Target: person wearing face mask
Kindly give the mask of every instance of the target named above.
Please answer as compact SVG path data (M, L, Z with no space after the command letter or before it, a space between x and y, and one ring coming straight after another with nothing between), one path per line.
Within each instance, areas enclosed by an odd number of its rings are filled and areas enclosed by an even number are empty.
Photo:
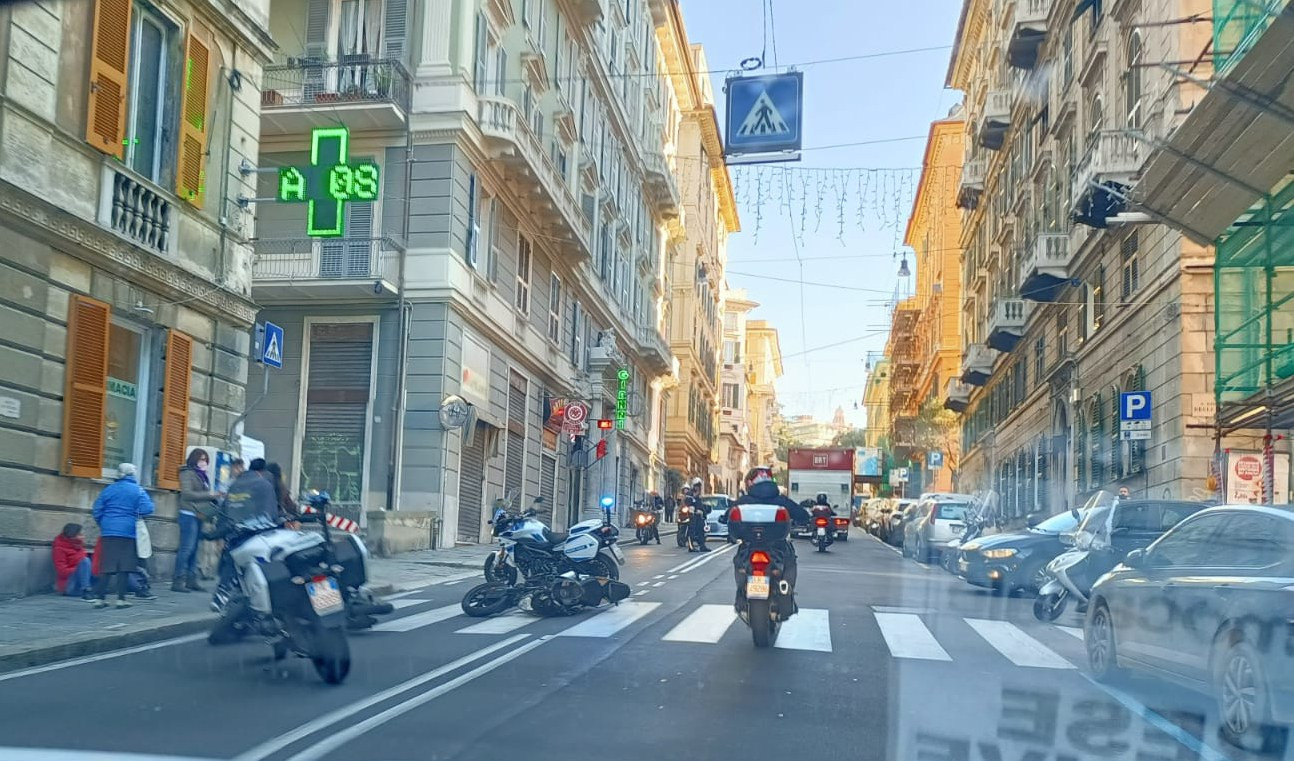
M179 531L179 545L177 549L173 583L171 589L176 592L202 591L197 574L198 545L202 532L202 523L213 516L215 511L215 501L221 496L211 488L210 465L206 451L196 448L190 452L185 465L178 471L181 490L178 515Z

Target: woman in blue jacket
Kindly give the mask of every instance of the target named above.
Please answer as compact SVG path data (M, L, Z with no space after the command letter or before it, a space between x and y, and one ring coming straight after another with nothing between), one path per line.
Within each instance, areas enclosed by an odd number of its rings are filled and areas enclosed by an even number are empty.
M136 542L136 524L140 517L154 513L154 505L146 492L137 482L135 465L123 462L118 468L119 476L115 482L104 488L94 503L92 514L100 529L100 537L95 551L99 556L99 574L94 588L95 608L107 607L106 595L110 576L117 577L117 608L131 607L126 598L130 574L137 567Z

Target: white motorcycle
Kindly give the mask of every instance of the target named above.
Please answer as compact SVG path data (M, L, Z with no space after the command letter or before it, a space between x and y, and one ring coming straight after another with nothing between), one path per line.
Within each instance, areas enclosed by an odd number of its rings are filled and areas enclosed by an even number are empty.
M1076 546L1053 559L1046 567L1046 571L1050 578L1039 590L1033 606L1034 616L1040 621L1048 622L1056 620L1065 610L1069 597L1076 597L1079 601L1080 606L1087 603L1087 592L1092 588L1085 572L1091 551L1085 547Z
M487 581L515 585L519 577L556 576L569 571L584 575L619 580L619 566L625 564L625 556L617 544L619 533L606 514L602 519L591 519L577 524L565 535L553 532L537 516L531 508L521 515L510 515L499 509L491 522L499 547L486 558L483 571Z

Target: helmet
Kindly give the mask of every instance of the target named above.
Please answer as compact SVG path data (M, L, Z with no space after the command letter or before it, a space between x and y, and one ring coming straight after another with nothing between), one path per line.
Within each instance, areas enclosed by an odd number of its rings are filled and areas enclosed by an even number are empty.
M766 481L775 482L771 468L764 466L757 466L748 471L745 478L745 483L747 491L756 484Z
M824 492L820 492L816 494L816 503L819 505L828 505L828 495Z

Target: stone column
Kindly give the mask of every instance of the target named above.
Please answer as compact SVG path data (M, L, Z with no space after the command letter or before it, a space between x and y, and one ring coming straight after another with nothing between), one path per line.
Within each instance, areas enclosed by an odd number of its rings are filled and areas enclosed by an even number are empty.
M451 48L453 0L424 0L422 16L419 20L421 35L418 64L415 71L417 78L446 76L452 73Z

